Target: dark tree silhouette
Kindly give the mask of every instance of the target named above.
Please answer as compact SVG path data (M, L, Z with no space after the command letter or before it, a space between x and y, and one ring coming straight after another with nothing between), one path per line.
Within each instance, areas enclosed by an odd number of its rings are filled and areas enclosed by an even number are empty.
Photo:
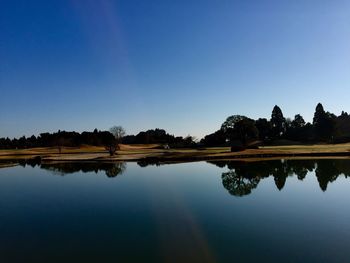
M265 118L258 118L260 119L256 120L255 125L258 130L259 134L259 139L263 141L269 140L271 133L271 125L269 121Z
M336 143L340 143L349 142L350 140L350 115L347 113L343 111L342 111L341 115L336 118L335 123L336 121L334 130L335 134L335 141Z
M120 143L122 139L125 135L126 132L125 131L123 127L121 126L114 126L110 128L110 131L117 141L119 143Z
M275 105L272 112L271 116L271 120L270 120L272 128L272 134L273 138L281 138L284 134L286 131L286 120L283 115L282 110L276 105Z
M246 119L247 119L247 117L242 115L231 115L233 116L229 116L221 126L221 130L225 133L228 133L234 129L236 124L240 121Z
M114 127L110 128L110 132L114 137L113 139L111 138L108 140L105 147L108 151L110 155L111 156L115 155L116 151L120 149L120 144L122 140L123 136L125 136L125 130L120 126L112 126Z
M237 150L244 149L249 141L258 139L266 144L270 144L285 143L281 141L276 142L276 140L283 139L307 143L316 143L320 142L339 143L350 142L350 118L349 114L343 111L340 116L336 116L332 113L325 111L321 103L319 103L316 108L312 124L306 122L300 114L295 115L293 120L284 117L280 108L276 105L273 109L270 121L262 118L255 121L243 115L235 115L229 116L221 126L219 130L211 134L207 135L198 143L190 137L184 138L180 136L176 137L168 133L163 129L153 129L139 132L137 135L130 135L126 136L122 127L118 126L113 127L111 131L115 136L113 141L109 132L104 131L100 131L96 129L92 132L82 132L81 134L76 132L59 131L54 133L42 133L38 136L14 138L0 138L0 149L19 149L37 147L56 147L60 150L62 146L69 147L77 147L82 145L105 146L109 153L113 156L118 149L120 143L133 144L159 144L168 145L172 148L210 146L233 146Z
M248 143L249 140L253 140L258 138L259 134L259 132L255 125L255 124L254 120L246 118L237 122L234 130L237 135L238 139L242 142L243 146L246 147Z
M206 146L223 146L226 142L226 137L224 131L220 129L214 133L207 135L202 139L200 143Z
M291 122L289 126L287 128L286 134L286 138L292 140L296 141L300 141L304 140L309 136L307 130L309 129L306 127L306 123L302 116L299 114L297 114Z
M239 150L243 150L247 145L250 140L255 140L258 138L259 132L255 125L255 121L244 116L240 115L234 115L229 117L228 117L221 127L222 132L225 134L226 140L229 140L231 143L231 150L234 151Z
M326 116L326 112L325 112L322 104L320 103L318 103L316 107L313 119L313 125L320 125L323 120Z
M321 103L319 103L316 107L314 116L313 121L314 133L316 137L316 139L320 140L324 140L326 141L330 140L334 131L335 123L334 117L332 114L328 113L325 112L323 107Z
M291 123L291 128L298 129L300 129L304 127L306 123L303 117L299 114L298 114L296 115L295 115L294 119Z

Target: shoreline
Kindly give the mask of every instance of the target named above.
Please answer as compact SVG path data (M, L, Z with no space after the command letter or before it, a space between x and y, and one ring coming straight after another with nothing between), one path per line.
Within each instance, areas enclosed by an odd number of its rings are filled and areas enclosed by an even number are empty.
M60 154L56 148L38 148L15 150L0 150L0 162L4 163L19 160L35 160L37 157L42 162L129 162L162 163L171 163L188 162L222 160L253 161L258 161L276 159L290 159L331 158L350 158L350 143L346 144L332 145L307 145L277 146L261 147L258 149L249 149L239 152L230 152L229 147L219 147L195 149L188 148L167 150L143 145L138 146L122 145L121 149L116 155L111 157L102 147L94 147L64 148Z

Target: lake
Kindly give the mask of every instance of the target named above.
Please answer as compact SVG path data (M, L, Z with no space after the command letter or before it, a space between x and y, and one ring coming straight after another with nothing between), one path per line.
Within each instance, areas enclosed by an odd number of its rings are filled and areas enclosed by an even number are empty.
M46 164L35 161L22 162L17 166L0 169L0 262L213 262L350 262L350 160L334 160L279 160L259 162L199 162L156 166L145 163L66 163Z

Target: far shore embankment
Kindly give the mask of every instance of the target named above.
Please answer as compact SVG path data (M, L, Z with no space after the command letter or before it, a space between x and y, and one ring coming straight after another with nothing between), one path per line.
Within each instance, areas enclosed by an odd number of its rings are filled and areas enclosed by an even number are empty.
M344 144L328 144L306 145L272 146L264 146L257 149L249 149L237 152L230 152L230 147L195 148L195 149L188 148L178 149L161 149L157 144L145 145L121 145L121 148L115 156L110 156L106 150L102 147L87 146L72 148L63 148L59 149L54 147L46 148L17 149L11 150L0 150L0 161L5 162L9 160L31 159L38 158L43 162L56 162L60 161L71 162L83 162L87 161L102 162L129 161L143 161L153 163L170 163L200 161L215 160L235 160L256 161L270 159L285 159L296 158L300 159L315 158L350 158L350 143Z

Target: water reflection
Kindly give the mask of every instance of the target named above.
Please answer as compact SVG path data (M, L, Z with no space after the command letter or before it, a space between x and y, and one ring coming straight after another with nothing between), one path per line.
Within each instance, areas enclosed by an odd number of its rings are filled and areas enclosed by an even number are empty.
M287 177L296 175L299 180L303 181L307 174L314 171L321 190L326 192L328 184L336 180L340 175L344 175L346 177L350 176L350 160L342 159L338 159L334 160L278 160L259 162L226 161L210 162L221 168L227 167L229 170L221 174L223 186L227 189L230 194L236 196L242 196L249 195L258 185L262 179L272 176L276 186L279 190L283 189L286 183Z
M240 172L236 172L235 170L230 170L230 171L222 173L222 182L224 187L228 190L231 195L238 196L242 196L250 194L252 191L252 189L256 188L260 180L260 177L242 176L241 177Z
M126 165L124 162L108 163L100 163L94 162L92 163L44 163L40 165L40 168L51 171L58 174L63 175L79 172L87 173L90 172L95 172L96 174L100 172L105 172L105 175L110 178L115 177L123 173L126 169Z
M288 177L295 176L300 180L304 180L308 173L314 173L322 191L326 191L329 183L334 182L341 174L346 177L350 176L350 159L324 159L320 160L276 160L252 162L238 161L207 161L227 171L221 172L221 177L223 186L231 195L238 196L245 196L251 194L262 180L271 176L273 177L275 185L278 190L282 190L285 186ZM1 163L5 168L4 163L10 166L13 164L18 164L24 167L27 166L36 167L36 166L62 176L78 172L86 173L91 172L99 173L104 172L107 177L115 177L123 173L126 169L126 162L112 162L108 163L96 162L41 162L41 158L32 158L34 159L10 160ZM139 161L137 164L141 167L145 167L149 165L161 165L157 162L153 162Z
M39 158L26 159L12 160L8 160L2 164L7 164L9 165L13 164L17 164L23 167L29 166L34 167L38 166L39 168L47 170L55 174L63 176L69 174L80 172L87 173L91 172L95 172L96 174L100 172L104 172L106 176L110 178L115 177L123 173L126 169L126 162L104 162L106 163L98 162L41 162L40 156Z

